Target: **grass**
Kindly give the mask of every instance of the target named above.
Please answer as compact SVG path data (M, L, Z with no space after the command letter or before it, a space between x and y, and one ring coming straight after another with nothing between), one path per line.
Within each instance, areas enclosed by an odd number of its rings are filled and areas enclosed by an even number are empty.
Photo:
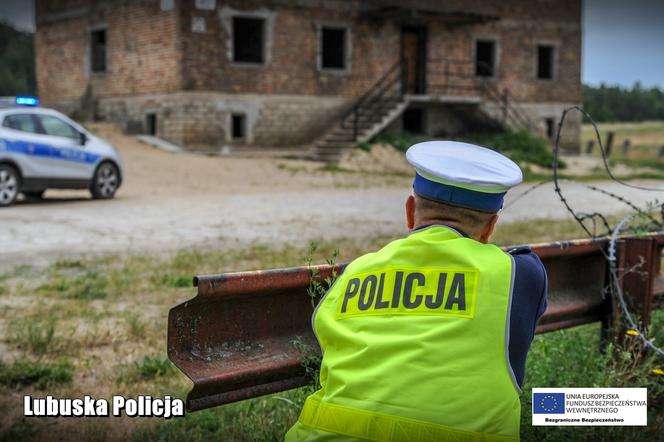
M38 273L21 268L3 276L4 298L12 299L0 313L0 414L0 438L20 439L69 438L74 429L79 439L94 439L103 433L108 440L208 440L212 438L228 440L279 440L296 419L304 399L312 388L303 388L190 414L183 418L167 420L116 418L81 423L78 419L64 420L65 424L51 425L41 420L32 420L29 429L20 415L22 396L36 389L60 397L80 397L86 394L108 398L114 394L133 396L140 394L167 395L184 398L191 384L164 356L167 313L170 307L192 297L191 276L200 274L303 265L312 253L311 262L322 263L339 249L338 262L345 262L368 251L375 250L393 238L375 237L364 240L321 241L314 252L305 246L274 248L259 245L241 250L184 250L168 256L112 256L60 261ZM596 328L584 327L568 331L537 336L530 359L527 386L580 385L588 379L601 385L619 385L628 381L633 385L645 385L643 372L636 378L627 378L622 367L612 367L597 350ZM583 233L573 221L531 220L523 223L499 224L495 240L504 245L583 237ZM547 439L524 425L524 431L536 438ZM527 391L524 397L524 420L527 416ZM307 370L314 374L316 367L308 366ZM301 348L306 356L309 349Z
M144 356L143 359L134 363L136 372L138 376L144 379L154 379L162 376L166 376L171 373L174 372L175 368L168 358L164 357L158 357Z
M656 169L662 169L661 162L658 157L661 146L664 146L664 121L648 121L650 122L626 123L599 123L598 127L602 136L602 141L605 142L609 132L614 132L614 140L610 158L618 161L629 160L651 160L649 167L657 164ZM581 134L581 148L585 153L588 142L592 140L595 144L592 155L601 156L593 127L589 124L583 124ZM627 156L623 155L622 147L625 140L630 140L630 146Z
M662 365L662 360L651 354L643 358L635 357L639 346L628 337L624 349L607 349L606 353L599 352L599 324L594 324L536 336L528 357L526 382L523 388L521 422L522 440L527 441L595 440L606 441L643 441L658 440L658 436L664 429L664 376L654 374L651 370ZM648 387L648 427L531 427L531 392L534 387L608 387ZM656 342L664 342L664 311L654 311L652 329Z
M14 335L14 342L21 348L40 356L52 351L56 351L55 344L55 321L52 317L44 320L36 320L27 322L23 321L14 321L11 325Z
M56 362L51 363L36 361L32 362L24 361L15 362L12 364L5 364L0 362L0 384L9 387L20 387L33 386L39 390L43 390L61 384L70 382L72 380L73 370L72 364L66 360L61 360Z

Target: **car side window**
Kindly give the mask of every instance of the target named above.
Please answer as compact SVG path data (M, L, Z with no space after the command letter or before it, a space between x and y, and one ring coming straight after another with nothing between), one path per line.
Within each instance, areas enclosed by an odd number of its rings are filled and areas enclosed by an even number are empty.
M31 114L13 114L5 117L1 126L16 130L31 133L40 133L37 123Z
M47 135L69 138L75 141L80 140L80 133L70 125L59 118L47 115L38 115L38 117L44 130Z

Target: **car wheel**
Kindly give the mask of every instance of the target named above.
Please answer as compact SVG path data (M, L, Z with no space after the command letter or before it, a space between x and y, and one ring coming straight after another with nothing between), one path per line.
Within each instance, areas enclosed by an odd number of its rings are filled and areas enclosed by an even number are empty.
M19 191L19 184L20 180L17 171L13 167L6 165L0 165L0 206L9 206L15 201Z
M29 199L34 200L38 200L42 199L45 192L45 190L40 190L36 191L24 191L22 192L28 200Z
M105 162L100 165L95 172L90 190L94 199L108 199L113 198L116 191L118 189L120 180L118 168L113 163Z

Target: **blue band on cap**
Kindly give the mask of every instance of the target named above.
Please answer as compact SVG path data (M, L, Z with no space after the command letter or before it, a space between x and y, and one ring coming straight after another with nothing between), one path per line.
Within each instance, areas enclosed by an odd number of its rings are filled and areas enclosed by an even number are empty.
M482 211L496 213L502 208L505 192L499 193L487 193L475 191L431 181L416 173L413 186L416 193L426 198L442 202Z

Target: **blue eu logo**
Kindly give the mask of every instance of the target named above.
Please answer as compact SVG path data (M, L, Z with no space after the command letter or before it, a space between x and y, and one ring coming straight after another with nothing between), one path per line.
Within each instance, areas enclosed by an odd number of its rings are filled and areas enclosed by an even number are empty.
M534 414L565 414L565 393L533 393L533 400L532 402Z

